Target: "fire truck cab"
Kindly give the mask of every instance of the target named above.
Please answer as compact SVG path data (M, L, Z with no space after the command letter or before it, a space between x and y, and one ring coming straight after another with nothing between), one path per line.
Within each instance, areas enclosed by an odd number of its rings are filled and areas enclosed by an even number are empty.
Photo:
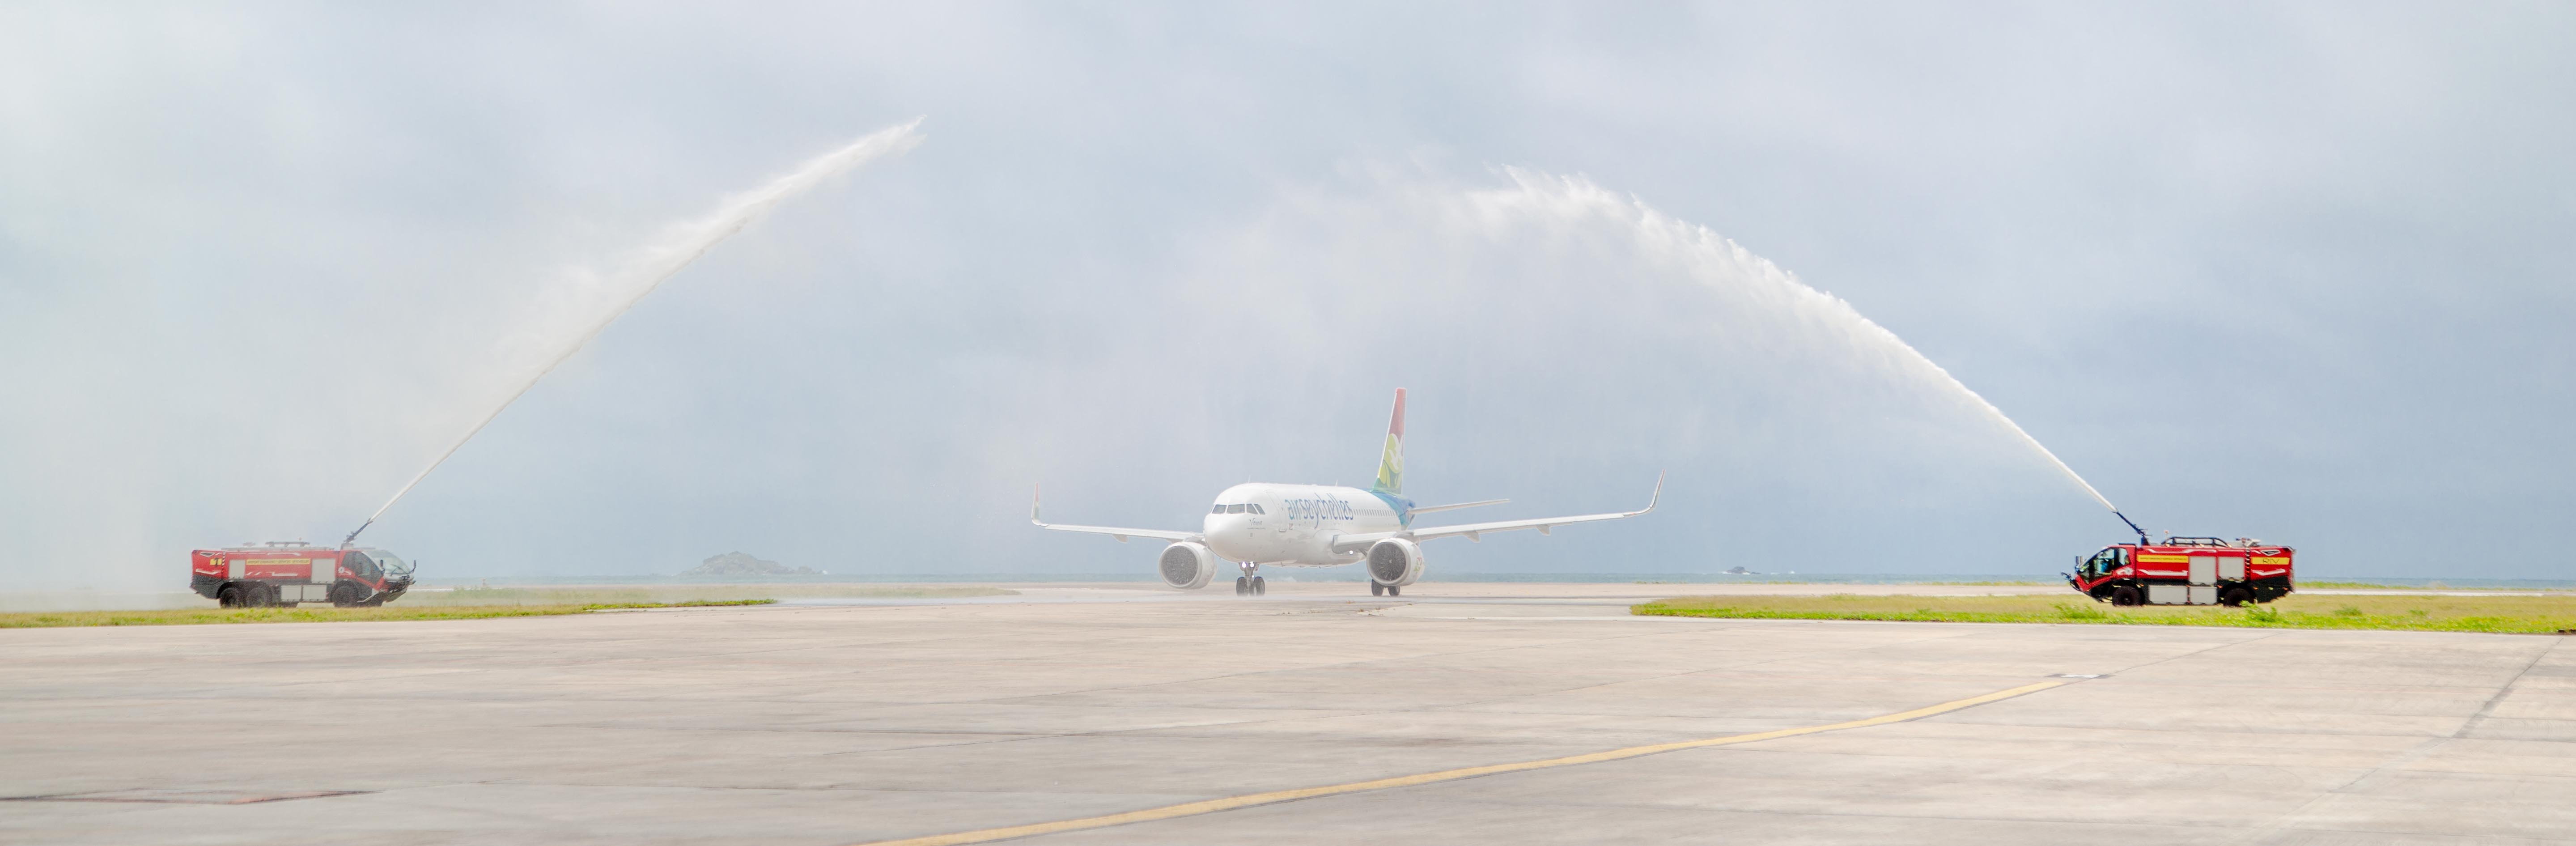
M2243 537L2232 542L2208 537L2169 537L2161 544L2116 544L2079 560L2076 572L2066 574L2071 587L2099 601L2120 605L2239 605L2272 601L2292 591L2293 549Z
M191 552L191 589L225 607L291 607L300 603L327 601L339 607L376 606L399 597L413 584L413 566L386 550L371 548L324 548L293 542L270 543Z

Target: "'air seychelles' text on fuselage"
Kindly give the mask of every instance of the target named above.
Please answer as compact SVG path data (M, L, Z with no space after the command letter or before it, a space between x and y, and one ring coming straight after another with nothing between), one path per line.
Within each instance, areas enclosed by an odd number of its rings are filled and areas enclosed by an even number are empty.
M1330 544L1339 535L1394 531L1402 527L1397 511L1378 496L1353 488L1261 483L1246 483L1225 489L1204 519L1202 535L1206 543L1228 559L1296 564L1337 564L1357 560L1357 552L1334 552Z
M1356 515L1349 501L1340 499L1282 498L1284 516L1292 520L1312 522L1347 520L1355 519ZM1260 511L1246 511L1259 506L1254 503L1219 503L1212 508L1211 514L1242 513L1263 513Z

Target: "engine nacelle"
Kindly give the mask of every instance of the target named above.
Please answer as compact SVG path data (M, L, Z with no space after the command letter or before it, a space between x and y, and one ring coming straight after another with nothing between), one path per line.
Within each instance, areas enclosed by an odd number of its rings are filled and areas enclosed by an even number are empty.
M1208 584L1216 572L1219 560L1209 547L1196 542L1182 541L1167 546L1160 556L1159 567L1163 579L1172 587L1184 590L1196 590Z
M1424 568L1424 560L1418 542L1401 538L1393 538L1375 542L1369 547L1366 565L1372 580L1381 585L1400 587L1410 585L1419 580Z

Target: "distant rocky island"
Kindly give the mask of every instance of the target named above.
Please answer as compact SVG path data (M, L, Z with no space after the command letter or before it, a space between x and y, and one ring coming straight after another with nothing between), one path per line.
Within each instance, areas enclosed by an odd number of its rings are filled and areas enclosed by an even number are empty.
M818 575L823 573L809 567L788 567L777 562L760 559L742 552L736 551L704 559L700 566L681 572L679 576L799 575Z

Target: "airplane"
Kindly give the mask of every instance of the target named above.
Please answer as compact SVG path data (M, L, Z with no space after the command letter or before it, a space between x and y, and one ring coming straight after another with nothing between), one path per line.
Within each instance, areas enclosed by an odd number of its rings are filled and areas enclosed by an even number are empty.
M1236 595L1260 595L1267 592L1259 567L1331 567L1366 562L1372 596L1400 596L1402 588L1418 581L1425 567L1420 542L1459 535L1478 542L1485 533L1530 529L1549 535L1555 526L1629 518L1653 511L1664 479L1659 475L1647 507L1635 511L1464 524L1425 528L1412 526L1416 515L1506 503L1501 499L1420 507L1402 494L1405 389L1397 388L1392 417L1375 482L1368 490L1336 486L1253 483L1239 484L1220 492L1198 531L1164 530L1052 524L1042 521L1037 493L1033 492L1031 523L1048 530L1109 535L1122 542L1138 537L1170 541L1157 562L1162 578L1172 588L1195 591L1211 581L1221 561L1235 561L1241 573L1236 580Z

